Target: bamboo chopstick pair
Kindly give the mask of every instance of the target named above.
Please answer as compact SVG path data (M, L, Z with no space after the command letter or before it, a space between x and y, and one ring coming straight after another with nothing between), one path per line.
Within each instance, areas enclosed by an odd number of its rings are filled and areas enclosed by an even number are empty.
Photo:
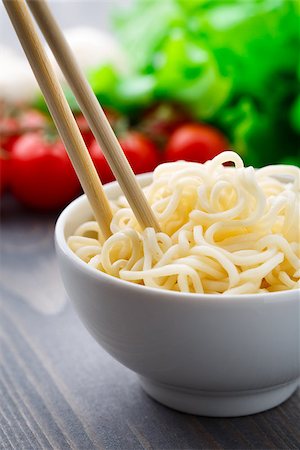
M52 14L44 0L20 0L3 0L4 4L17 35L44 96L52 117L60 134L84 191L87 196L105 240L111 235L110 226L112 215L108 201L97 173L61 87L43 47L26 4L27 3L58 63L87 121L127 199L141 227L152 227L157 231L161 230L151 208L144 195L109 123L98 101L79 66L76 61L72 52Z

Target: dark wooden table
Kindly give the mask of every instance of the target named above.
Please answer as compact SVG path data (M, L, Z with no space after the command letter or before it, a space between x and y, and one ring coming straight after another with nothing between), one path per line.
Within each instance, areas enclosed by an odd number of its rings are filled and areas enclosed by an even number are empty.
M53 243L55 216L26 212L8 198L2 202L0 303L0 449L6 449L105 449L109 450L154 449L300 449L300 391L279 407L264 413L242 418L226 419L216 419L193 416L177 412L162 406L149 398L141 389L134 373L120 365L100 348L84 328L66 297L58 272Z

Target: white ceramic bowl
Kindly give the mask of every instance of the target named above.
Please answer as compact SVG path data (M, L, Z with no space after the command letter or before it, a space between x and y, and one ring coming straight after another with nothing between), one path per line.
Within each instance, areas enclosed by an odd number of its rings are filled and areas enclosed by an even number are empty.
M299 322L300 304L299 291L237 296L185 294L148 288L114 278L90 267L73 254L65 241L78 225L91 218L91 211L85 195L70 204L59 217L56 228L56 245L59 265L66 290L85 326L104 349L120 362L137 373L144 389L148 394L163 404L184 412L210 416L240 416L259 412L274 407L287 399L297 389L300 372L299 349ZM105 186L105 191L111 199L121 194L117 182ZM141 186L150 183L151 174L139 176Z

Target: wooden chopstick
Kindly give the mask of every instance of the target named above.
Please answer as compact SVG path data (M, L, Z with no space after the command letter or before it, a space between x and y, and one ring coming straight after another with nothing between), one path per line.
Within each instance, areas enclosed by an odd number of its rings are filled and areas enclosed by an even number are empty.
M35 28L33 21L24 0L3 0L3 2L23 48L44 96L53 119L60 134L83 189L87 196L101 231L106 240L111 234L110 225L112 214L110 206L97 173L74 118L60 85Z
M78 64L61 30L44 0L26 0L28 5L38 24L62 71L77 100L82 112L86 118L88 123L108 162L139 223L142 228L153 227L156 231L160 231L160 227L154 214L143 193L112 129L97 99Z

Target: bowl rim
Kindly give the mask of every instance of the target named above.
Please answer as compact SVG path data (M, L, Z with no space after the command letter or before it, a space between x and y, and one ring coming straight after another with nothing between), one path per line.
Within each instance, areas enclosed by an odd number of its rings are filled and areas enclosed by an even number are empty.
M257 300L269 303L273 301L277 302L293 300L297 292L300 300L300 289L295 289L266 293L242 294L220 294L190 293L180 292L150 287L133 283L129 281L114 277L93 267L89 266L86 262L82 261L68 246L65 236L65 227L68 219L80 205L88 202L86 195L82 194L65 207L58 217L55 226L55 244L66 257L79 269L91 277L100 282L105 282L109 284L113 283L117 286L136 291L141 293L158 295L162 298L182 301L192 301L192 303L217 301L226 302L231 301L235 303L241 298L243 303L248 300L252 302ZM137 175L138 181L146 181L152 176L152 172ZM105 191L112 189L118 185L118 181L113 181L103 186ZM291 297L287 299L286 296Z

